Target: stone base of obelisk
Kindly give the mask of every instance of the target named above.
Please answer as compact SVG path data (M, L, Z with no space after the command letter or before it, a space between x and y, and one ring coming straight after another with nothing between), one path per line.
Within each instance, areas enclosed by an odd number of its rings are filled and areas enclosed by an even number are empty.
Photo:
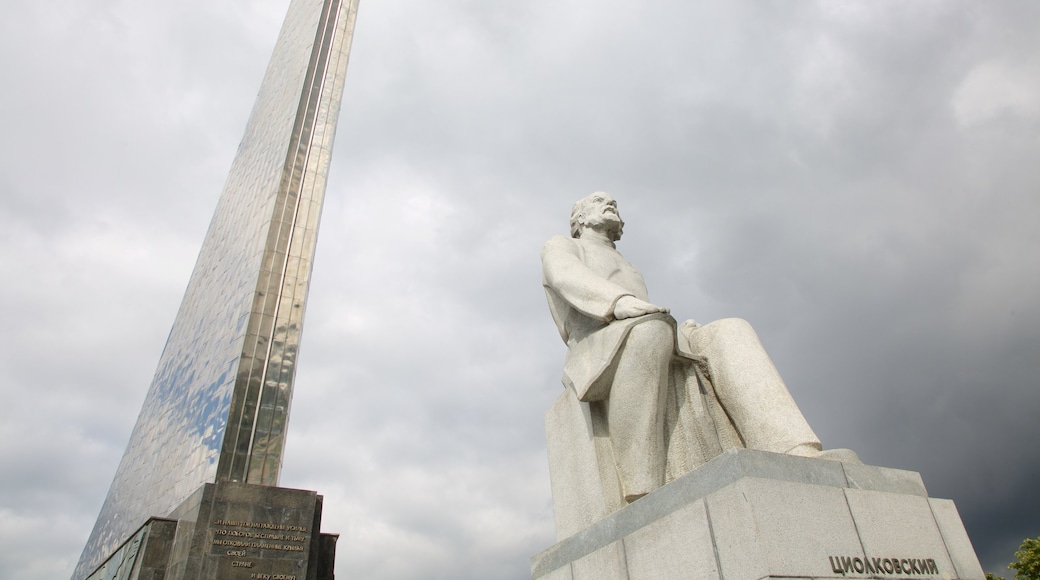
M202 486L167 517L151 517L104 563L87 580L333 580L336 535L319 533L323 497L312 491L226 482Z
M632 580L709 579L732 580L844 578L928 578L984 580L984 574L952 500L929 498L918 473L740 449L728 451L689 473L569 537L530 559L534 580Z

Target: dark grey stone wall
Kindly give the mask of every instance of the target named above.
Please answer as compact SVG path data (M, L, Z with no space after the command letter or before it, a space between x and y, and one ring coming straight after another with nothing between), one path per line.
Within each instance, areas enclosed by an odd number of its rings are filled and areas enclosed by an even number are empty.
M183 563L183 576L172 576L178 580L240 580L304 580L308 578L309 558L316 552L314 539L319 535L315 525L320 525L321 498L316 492L230 482L207 484L197 510L188 558ZM182 562L172 562L179 567Z
M333 580L336 535L320 533L323 497L312 491L230 482L220 482L202 486L170 514L170 518L151 518L107 561L90 576L92 580Z

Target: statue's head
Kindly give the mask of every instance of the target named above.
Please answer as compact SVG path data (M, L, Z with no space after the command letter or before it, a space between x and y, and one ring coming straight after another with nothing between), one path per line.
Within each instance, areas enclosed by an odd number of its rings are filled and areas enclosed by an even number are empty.
M570 219L570 233L573 238L579 238L586 227L596 228L600 226L604 227L608 236L614 242L621 238L624 223L619 214L616 201L608 194L604 192L596 192L574 203Z

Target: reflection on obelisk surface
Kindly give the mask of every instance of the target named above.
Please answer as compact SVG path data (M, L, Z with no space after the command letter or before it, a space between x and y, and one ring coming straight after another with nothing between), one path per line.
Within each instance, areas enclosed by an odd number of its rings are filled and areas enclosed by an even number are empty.
M204 483L231 481L268 485L277 485L315 244L358 0L292 0L247 126L152 383L105 502L72 578L85 578L149 517L166 515Z

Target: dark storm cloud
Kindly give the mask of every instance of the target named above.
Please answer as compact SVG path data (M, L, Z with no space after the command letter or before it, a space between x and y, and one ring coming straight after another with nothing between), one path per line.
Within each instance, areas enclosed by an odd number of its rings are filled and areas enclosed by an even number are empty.
M1035 496L1040 370L1037 173L1040 73L1036 3L870 2L764 3L418 2L362 2L318 249L282 484L320 490L326 497L325 527L344 536L338 564L341 575L386 578L527 578L527 557L554 541L541 417L558 393L563 351L539 286L538 250L548 236L565 232L570 203L596 189L614 193L628 224L619 248L646 276L652 299L700 322L736 315L751 320L825 445L854 447L869 463L920 471L932 496L955 499L985 568L997 572L1023 537L1040 534ZM285 2L149 4L114 2L5 7L0 72L13 81L3 98L0 179L4 271L21 273L1 294L14 311L4 347L4 426L0 574L34 579L67 576L89 531L146 388L274 42ZM24 529L53 538L60 557L17 540Z

